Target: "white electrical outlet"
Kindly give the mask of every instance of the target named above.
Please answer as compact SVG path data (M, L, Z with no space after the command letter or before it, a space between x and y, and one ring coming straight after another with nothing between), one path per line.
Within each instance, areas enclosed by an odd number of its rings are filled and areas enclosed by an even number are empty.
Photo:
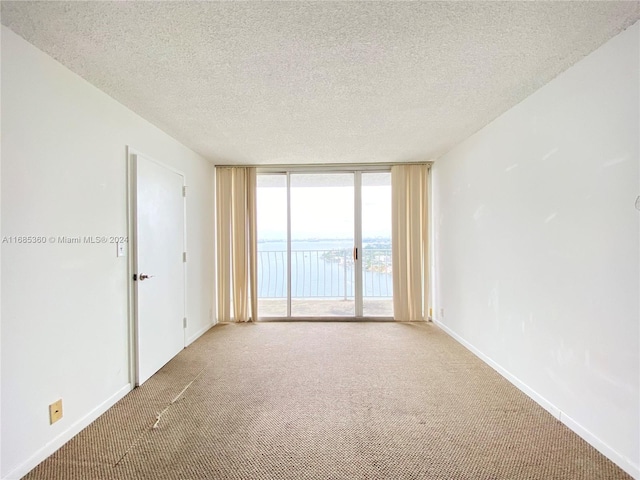
M444 318L445 314L445 310L444 308L440 308L440 318Z

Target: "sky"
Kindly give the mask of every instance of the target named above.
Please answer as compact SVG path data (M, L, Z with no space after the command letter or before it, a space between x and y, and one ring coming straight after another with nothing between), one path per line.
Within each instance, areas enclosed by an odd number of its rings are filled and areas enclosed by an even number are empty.
M295 186L292 175L291 203L292 241L315 238L340 239L352 239L354 234L354 186ZM281 187L258 187L258 240L286 240L287 213L286 200L286 188L283 181ZM391 237L391 185L366 185L362 186L362 210L363 238L378 237ZM341 177L354 174L340 174Z

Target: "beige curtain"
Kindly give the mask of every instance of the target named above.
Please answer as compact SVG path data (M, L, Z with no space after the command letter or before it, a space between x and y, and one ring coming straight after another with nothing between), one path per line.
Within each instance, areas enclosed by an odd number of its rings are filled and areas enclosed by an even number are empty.
M254 321L258 319L257 296L257 244L256 197L256 168L238 167L218 167L216 171L216 197L217 259L218 273L217 280L218 320L239 322Z
M428 259L429 255L428 234L428 207L429 169L427 164L416 164L412 165L397 165L392 167L392 243L394 319L400 321L414 321L428 319L428 288L429 270Z

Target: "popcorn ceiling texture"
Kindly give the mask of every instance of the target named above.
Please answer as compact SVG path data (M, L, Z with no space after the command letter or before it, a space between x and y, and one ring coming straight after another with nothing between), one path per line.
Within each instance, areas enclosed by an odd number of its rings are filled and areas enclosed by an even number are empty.
M437 158L640 18L640 2L426 2L420 3L290 2L26 2L2 2L2 23L135 112L212 161L229 164L390 162L429 160Z

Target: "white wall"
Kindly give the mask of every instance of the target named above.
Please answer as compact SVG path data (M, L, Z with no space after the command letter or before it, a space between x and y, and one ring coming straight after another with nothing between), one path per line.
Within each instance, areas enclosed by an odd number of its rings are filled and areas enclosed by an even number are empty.
M210 312L213 306L213 165L212 165L2 26L2 236L127 235L126 176L126 145L184 172L188 188L187 209L188 242L187 313L189 320L187 338L191 341L211 325ZM18 245L2 244L2 347L1 477L17 479L129 390L128 371L127 258L117 258L115 245ZM48 419L48 404L60 398L64 401L64 418L50 427Z
M443 327L513 381L631 474L639 477L640 450L639 343L640 213L634 207L635 196L640 195L639 126L639 27L636 23L435 162L433 167L436 241L436 312Z

